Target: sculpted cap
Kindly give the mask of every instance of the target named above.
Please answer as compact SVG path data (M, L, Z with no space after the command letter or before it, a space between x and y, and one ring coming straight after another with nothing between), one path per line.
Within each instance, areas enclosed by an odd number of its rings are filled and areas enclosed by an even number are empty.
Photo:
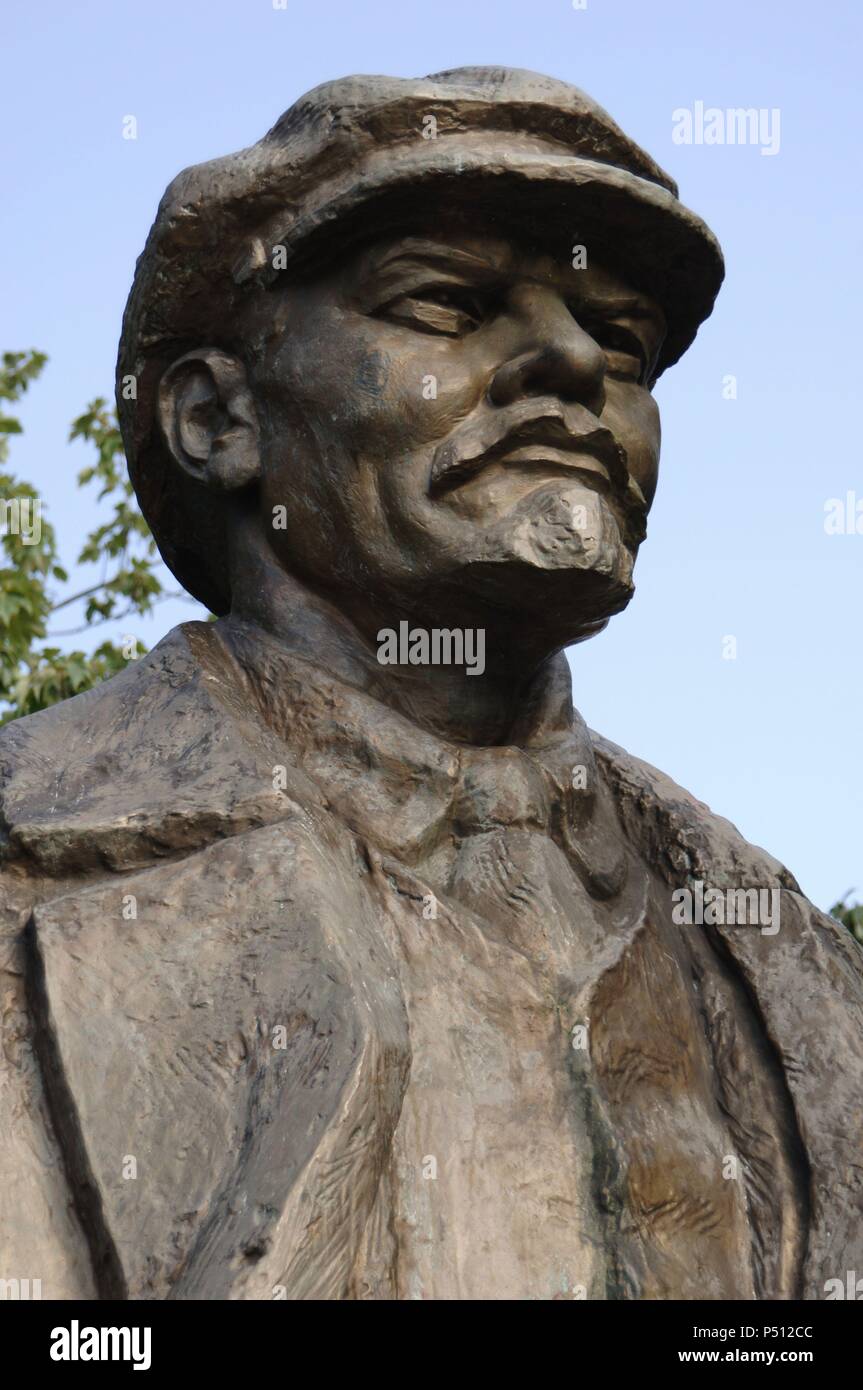
M655 375L678 360L711 310L723 273L721 251L710 229L678 200L676 183L582 91L563 82L522 70L478 67L452 70L420 79L354 76L323 84L298 100L257 145L186 170L168 186L138 265L125 314L118 364L118 406L130 472L140 503L167 564L189 591L218 613L226 609L223 518L198 484L172 470L154 415L155 390L166 365L184 352L203 345L240 353L244 304L299 264L305 253L339 255L355 239L403 218L419 191L447 212L481 207L485 215L534 235L569 259L574 243L583 243L596 261L621 270L634 286L655 296L669 325ZM124 399L122 380L135 377L137 400Z

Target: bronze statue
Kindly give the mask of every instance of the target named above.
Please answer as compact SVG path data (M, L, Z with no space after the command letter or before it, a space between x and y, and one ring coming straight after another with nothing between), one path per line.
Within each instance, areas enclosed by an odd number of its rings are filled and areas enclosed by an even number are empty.
M806 900L788 871L656 771L591 733L573 710L565 648L596 633L626 605L657 479L660 421L650 388L690 345L723 279L720 249L706 226L679 203L674 182L578 89L528 72L472 67L417 80L351 77L308 93L250 150L183 172L168 189L136 273L122 332L117 392L132 479L167 564L219 620L184 624L101 688L5 728L0 745L6 1020L0 1137L0 1276L41 1278L45 1298L815 1299L863 1262L863 958L848 934Z

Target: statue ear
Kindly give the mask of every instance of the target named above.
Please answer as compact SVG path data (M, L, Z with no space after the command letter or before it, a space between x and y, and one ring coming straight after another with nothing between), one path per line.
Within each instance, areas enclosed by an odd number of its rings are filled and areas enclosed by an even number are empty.
M239 359L217 349L199 349L185 355L166 368L159 385L157 410L163 435L173 457L184 471L213 489L225 491L241 488L260 477L259 431L256 412L244 365Z

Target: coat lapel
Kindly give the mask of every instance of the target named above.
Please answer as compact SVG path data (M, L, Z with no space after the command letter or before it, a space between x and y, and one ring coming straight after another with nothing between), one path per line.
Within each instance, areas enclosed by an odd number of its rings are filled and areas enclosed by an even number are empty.
M780 931L775 936L765 935L756 927L717 927L759 1010L775 1061L790 1092L802 1146L802 1175L808 1207L808 1238L803 1271L803 1297L825 1299L832 1279L846 1284L849 1271L863 1272L863 1102L858 1085L863 1071L863 972L860 949L840 926L799 895L784 889L780 902Z
M796 1189L803 1253L800 1292L808 1300L827 1297L827 1281L863 1271L863 1109L858 1083L863 1071L863 954L840 926L806 900L789 870L768 854L744 840L731 825L657 771L596 736L600 764L617 801L619 816L629 837L670 886L686 886L696 880L717 888L763 888L780 892L779 932L767 934L756 925L723 925L702 929L732 968L753 1005L768 1067L788 1099L796 1133L791 1146L793 1173L788 1174ZM766 1185L780 1181L776 1172L764 1176ZM719 1077L735 1088L736 1077Z
M31 1003L37 1015L51 1106L100 1270L101 1295L137 1298L343 1297L400 1107L408 1061L408 1040L400 996L346 850L299 814L294 820L233 838L174 863L139 872L115 883L62 897L36 911L31 922Z

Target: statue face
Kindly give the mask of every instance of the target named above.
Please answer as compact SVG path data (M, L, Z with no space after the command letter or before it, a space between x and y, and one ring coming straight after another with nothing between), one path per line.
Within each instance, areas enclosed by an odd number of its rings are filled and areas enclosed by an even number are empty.
M594 264L579 270L491 231L465 233L451 229L393 235L366 246L324 271L270 292L256 328L263 343L251 375L263 443L262 522L282 563L332 598L368 630L404 614L430 626L502 622L532 625L559 646L591 634L631 598L633 564L656 483L659 451L659 414L647 387L664 332L657 304ZM286 508L286 529L273 529L273 508Z

